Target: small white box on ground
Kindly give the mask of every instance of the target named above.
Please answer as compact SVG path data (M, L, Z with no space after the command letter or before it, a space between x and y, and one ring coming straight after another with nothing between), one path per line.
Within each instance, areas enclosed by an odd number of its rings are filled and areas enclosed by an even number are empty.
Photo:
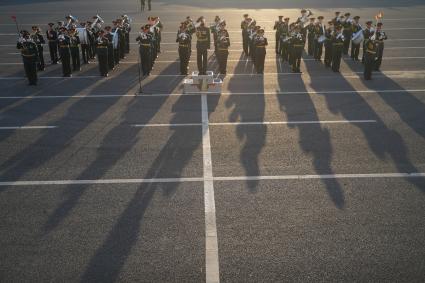
M183 81L184 89L184 94L195 93L221 93L222 89L223 81L219 78L214 78L214 73L208 70L206 75L199 75L199 72L195 71L192 74L191 78L186 79Z

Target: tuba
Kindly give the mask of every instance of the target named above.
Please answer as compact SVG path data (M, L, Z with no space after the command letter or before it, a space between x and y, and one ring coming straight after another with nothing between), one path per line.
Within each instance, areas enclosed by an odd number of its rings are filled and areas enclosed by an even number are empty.
M68 30L71 26L71 25L75 24L79 22L78 19L70 14L65 18L68 20L68 21L66 25L65 26Z

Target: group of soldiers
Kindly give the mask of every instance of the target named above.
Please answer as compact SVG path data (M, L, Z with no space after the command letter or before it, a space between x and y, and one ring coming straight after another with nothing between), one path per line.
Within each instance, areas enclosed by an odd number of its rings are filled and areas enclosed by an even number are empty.
M155 61L158 57L158 54L161 53L161 33L163 29L163 25L159 17L150 16L148 19L148 23L142 26L140 33L136 39L139 44L139 57L140 61L139 63L139 67L143 76L149 76L151 71L153 68Z
M343 55L348 55L351 43L351 57L353 61L359 61L360 46L363 44L363 52L362 61L364 64L364 77L367 81L371 79L372 71L379 71L382 61L384 46L384 40L388 39L382 28L383 24L382 22L383 14L380 13L375 17L377 21L375 28L372 21L367 21L364 29L359 22L360 17L356 16L352 18L350 13L341 14L341 12L335 12L335 17L325 25L323 15L313 19L311 11L303 9L299 18L294 23L289 23L290 19L279 15L279 20L275 22L274 26L276 43L275 48L276 54L281 57L283 62L288 62L292 67L293 72L300 72L300 63L303 50L308 39L307 53L317 61L322 61L323 47L325 48L324 57L325 66L330 68L335 72L339 72L341 60ZM247 55L250 50L245 50L245 39L243 34L244 44L244 51ZM246 18L242 23L248 22ZM247 45L249 46L247 38Z
M217 16L216 16L213 23L207 28L205 17L199 17L196 22L189 17L187 17L185 21L182 22L177 32L177 36L176 41L178 44L180 63L180 71L181 75L188 75L188 65L190 60L192 39L194 34L196 35L197 63L198 71L200 75L206 75L208 60L208 51L211 47L211 41L213 41L214 51L219 67L219 73L224 75L227 71L227 62L229 53L228 49L230 46L230 39L229 34L226 28L226 21Z
M93 17L93 21L79 22L72 14L65 17L66 21L59 21L56 26L54 23L49 23L46 33L46 38L48 42L51 64L56 64L60 61L62 64L63 77L71 77L72 73L81 71L81 64L88 64L97 57L99 64L100 75L107 77L109 71L114 69L130 50L129 34L131 30L131 20L127 15L123 15L119 18L113 21L113 26L106 26L102 30L103 19L97 15ZM40 28L36 26L32 26L32 34L24 30L20 32L20 36L17 43L17 48L21 50L25 71L30 85L37 85L37 71L43 71L45 67L43 52L43 46L46 42Z
M250 18L248 14L244 14L244 19L241 23L242 36L243 46L243 50L245 55L250 57L254 64L257 74L263 74L264 70L264 66L266 53L266 47L268 44L267 38L264 36L265 32L264 28L259 27L254 19Z

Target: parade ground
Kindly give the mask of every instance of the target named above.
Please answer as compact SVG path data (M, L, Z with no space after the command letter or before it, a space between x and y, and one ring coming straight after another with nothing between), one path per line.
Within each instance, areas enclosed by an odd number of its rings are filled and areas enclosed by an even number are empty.
M425 282L425 26L425 3L419 0L359 1L322 1L246 0L212 1L172 0L152 1L152 11L140 12L140 2L135 0L70 1L50 0L2 0L0 9L0 282L349 282L353 281L390 282ZM61 21L69 13L83 22L98 14L105 20L104 27L123 14L132 18L131 52L107 78L99 76L98 64L95 60L70 78L62 78L61 64L51 66L47 44L44 49L47 68L39 74L38 86L28 86L20 53L16 48L17 30L10 16L15 15L22 30L37 24L45 34L48 22ZM387 36L381 72L374 72L372 81L363 80L363 65L344 55L339 73L335 73L304 53L300 74L296 74L276 56L273 26L279 15L296 20L302 7L311 9L315 16L324 15L326 23L338 11L359 15L362 25L381 11ZM231 42L228 66L221 94L182 94L184 76L180 76L176 37L178 26L188 15L195 19L203 15L210 24L216 15L226 20ZM161 52L150 76L139 81L137 35L148 16L159 16L163 24ZM243 55L240 24L246 12L264 29L268 42L264 75L257 75L250 59ZM194 36L189 72L196 71L196 40ZM217 60L210 49L208 70L217 71Z

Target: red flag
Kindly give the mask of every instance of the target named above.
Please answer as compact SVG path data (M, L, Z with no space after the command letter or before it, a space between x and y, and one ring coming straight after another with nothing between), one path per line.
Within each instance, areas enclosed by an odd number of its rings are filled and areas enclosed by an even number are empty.
M16 16L14 15L10 17L15 21L16 21Z

